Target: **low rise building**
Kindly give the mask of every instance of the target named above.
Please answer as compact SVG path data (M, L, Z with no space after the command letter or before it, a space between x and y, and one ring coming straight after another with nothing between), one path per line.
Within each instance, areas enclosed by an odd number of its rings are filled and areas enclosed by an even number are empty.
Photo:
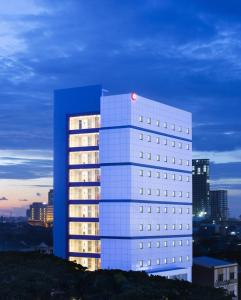
M227 293L232 295L234 299L238 299L238 264L236 263L205 256L200 256L202 257L197 257L193 259L193 283L195 283L204 286L208 286L216 288L222 288L228 291Z

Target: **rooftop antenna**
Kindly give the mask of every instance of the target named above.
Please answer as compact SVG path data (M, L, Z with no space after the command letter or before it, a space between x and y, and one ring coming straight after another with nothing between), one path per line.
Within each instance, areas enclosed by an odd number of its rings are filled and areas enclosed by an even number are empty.
M109 90L105 89L102 89L102 98L104 95L104 93L109 93Z

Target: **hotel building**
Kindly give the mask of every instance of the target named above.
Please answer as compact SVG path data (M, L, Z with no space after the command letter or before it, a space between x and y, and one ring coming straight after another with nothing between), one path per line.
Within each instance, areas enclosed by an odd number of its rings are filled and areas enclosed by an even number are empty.
M115 269L145 271L151 274L183 279L191 281L192 253L192 128L190 113L140 96L133 93L119 95L103 96L101 85L59 90L55 91L54 112L54 254L81 264L90 270L103 269Z

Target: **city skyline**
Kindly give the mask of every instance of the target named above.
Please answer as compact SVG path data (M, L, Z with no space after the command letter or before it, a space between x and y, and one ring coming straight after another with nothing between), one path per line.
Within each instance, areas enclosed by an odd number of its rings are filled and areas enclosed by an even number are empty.
M239 41L241 34L240 12L241 5L235 1L214 1L206 3L202 1L164 1L123 1L119 4L106 1L50 1L10 1L0 3L1 19L0 75L1 81L1 97L0 112L1 116L0 177L0 214L22 207L28 206L33 201L47 201L47 194L52 185L52 121L53 89L66 88L100 83L111 94L134 91L141 95L160 100L164 103L193 112L193 158L210 159L211 189L228 189L230 212L231 216L239 216L241 212L241 190L241 141L240 136L241 124L239 115L240 105L240 62L241 46Z

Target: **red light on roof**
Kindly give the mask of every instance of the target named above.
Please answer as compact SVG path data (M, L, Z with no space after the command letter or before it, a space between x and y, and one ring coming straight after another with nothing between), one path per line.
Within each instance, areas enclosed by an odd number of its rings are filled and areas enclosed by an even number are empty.
M134 91L132 94L131 92L131 99L132 101L136 101L137 99L137 95Z

